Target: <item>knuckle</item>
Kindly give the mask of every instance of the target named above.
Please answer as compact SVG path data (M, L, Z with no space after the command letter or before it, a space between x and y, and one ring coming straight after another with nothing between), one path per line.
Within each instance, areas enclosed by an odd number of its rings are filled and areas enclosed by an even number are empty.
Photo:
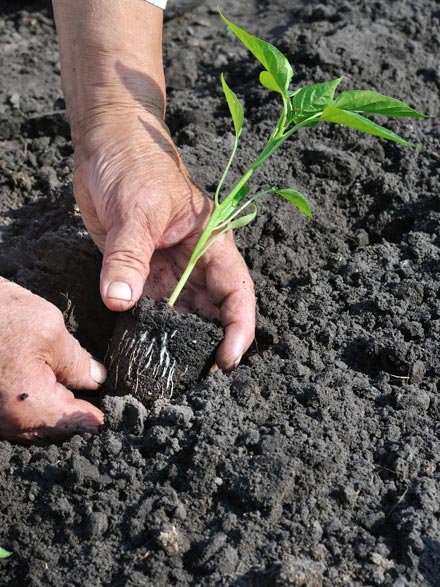
M105 269L117 267L123 269L133 270L143 275L148 271L149 265L149 258L146 257L145 252L131 248L132 249L123 249L106 252L104 261L103 262L103 268Z
M63 314L56 306L50 305L47 309L46 307L45 315L42 317L45 322L48 331L52 337L58 337L64 334L66 330Z
M26 308L29 321L27 330L30 334L30 338L36 341L40 340L40 342L57 340L62 335L65 328L64 318L62 312L54 305L46 300L31 293L32 297L26 302Z
M78 376L81 375L88 376L90 368L89 364L90 362L90 357L88 353L83 349L78 341L73 337L72 343L71 360L72 362L70 370L73 374Z

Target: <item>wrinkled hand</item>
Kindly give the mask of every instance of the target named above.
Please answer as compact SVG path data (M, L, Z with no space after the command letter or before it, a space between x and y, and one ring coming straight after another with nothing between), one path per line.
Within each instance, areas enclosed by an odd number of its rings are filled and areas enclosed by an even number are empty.
M95 361L66 330L61 312L50 303L18 286L0 278L0 439L28 441L37 437L61 439L77 432L94 432L103 423L103 415L97 408L85 401L77 399L67 387L96 390L105 378L105 368Z
M123 106L111 105L86 118L77 134L74 179L75 195L85 223L92 237L104 255L101 276L101 294L106 306L115 311L127 310L145 293L156 299L169 296L186 265L203 227L212 209L212 202L192 182L158 112L152 113L135 103ZM227 233L200 260L176 308L183 310L194 310L203 315L220 319L225 329L225 338L217 354L217 363L221 368L230 369L237 365L254 338L255 304L252 281L246 266L234 243L232 233Z
M165 106L165 84L162 54L162 10L148 2L137 0L52 0L60 44L62 83L75 150L75 195L87 228L104 256L101 277L101 295L106 306L115 311L126 310L135 304L144 292L157 299L169 296L185 267L212 207L211 201L192 183L163 122ZM231 234L227 234L213 246L200 261L179 301L180 309L193 309L203 314L220 319L225 328L225 338L217 353L217 364L224 369L232 369L253 341L255 322L255 303L252 281L244 262L236 248Z

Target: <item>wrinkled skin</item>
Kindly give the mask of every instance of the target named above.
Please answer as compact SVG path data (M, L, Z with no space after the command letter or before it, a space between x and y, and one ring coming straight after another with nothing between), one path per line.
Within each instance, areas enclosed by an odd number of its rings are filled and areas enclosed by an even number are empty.
M86 226L103 254L100 289L103 301L111 310L120 311L130 308L144 292L157 299L169 296L188 261L194 246L212 208L212 201L193 184L163 121L165 110L165 83L162 59L162 10L142 0L134 0L132 5L124 0L54 0L56 22L60 40L62 82L75 150L74 192ZM220 319L225 328L225 337L216 357L219 368L234 369L253 340L255 325L255 300L252 281L245 264L234 244L232 234L227 234L206 253L199 263L177 304L178 310L194 309L202 314Z
M108 308L118 311L128 309L144 292L156 299L169 296L186 265L203 226L212 208L212 202L192 183L163 122L156 116L134 106L115 117L114 111L100 116L100 121L87 136L87 145L79 143L76 150L75 193L85 224L104 256L101 277L101 295ZM194 310L206 316L220 318L226 330L225 339L218 352L217 362L221 368L232 369L252 342L254 329L254 302L253 285L246 266L229 233L217 242L200 261L176 306L181 310ZM130 284L130 300L121 300L108 295L111 282ZM130 174L126 174L126 161L130 161ZM116 144L110 139L115 136L119 137Z

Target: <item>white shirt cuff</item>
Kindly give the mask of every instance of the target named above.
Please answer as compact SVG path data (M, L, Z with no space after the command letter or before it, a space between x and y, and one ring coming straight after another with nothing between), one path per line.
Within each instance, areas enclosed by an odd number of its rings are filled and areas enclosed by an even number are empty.
M164 9L166 8L167 0L147 0L147 2L158 7L162 9Z

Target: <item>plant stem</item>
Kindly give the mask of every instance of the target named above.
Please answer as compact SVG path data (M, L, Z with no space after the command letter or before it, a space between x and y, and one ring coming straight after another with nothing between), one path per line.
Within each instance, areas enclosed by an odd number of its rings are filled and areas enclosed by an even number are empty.
M182 290L190 276L196 264L201 256L204 247L211 234L215 229L214 227L217 220L218 207L213 212L208 222L200 236L191 256L187 266L186 267L176 286L168 300L167 304L172 307L175 303Z
M225 228L230 222L232 220L242 213L245 209L259 198L267 194L273 193L271 188L270 190L266 190L258 193L253 196L248 200L230 216L229 215L228 219L221 223L216 225L216 231ZM210 244L208 244L204 249L204 253L209 248Z
M215 195L215 202L216 206L206 226L202 232L186 267L167 303L172 307L175 303L199 259L208 249L215 239L225 232L227 232L226 223L230 221L231 217L230 212L234 210L233 202L235 197L262 164L295 132L320 116L321 112L316 114L304 121L287 130L284 127L286 116L286 111L284 111L277 126L276 132L273 133L267 144L260 154L249 168L221 203L217 202L220 191L230 167L237 148L237 140L234 146L233 152L227 166L226 170L221 179ZM207 243L213 232L220 229L222 231L211 243ZM249 202L240 207L240 212L258 196L263 195L263 192L249 199ZM234 213L233 218L238 214Z
M173 307L177 299L190 276L198 260L194 258L194 253L190 259L186 268L184 272L180 278L176 286L168 300L167 303L170 307Z

